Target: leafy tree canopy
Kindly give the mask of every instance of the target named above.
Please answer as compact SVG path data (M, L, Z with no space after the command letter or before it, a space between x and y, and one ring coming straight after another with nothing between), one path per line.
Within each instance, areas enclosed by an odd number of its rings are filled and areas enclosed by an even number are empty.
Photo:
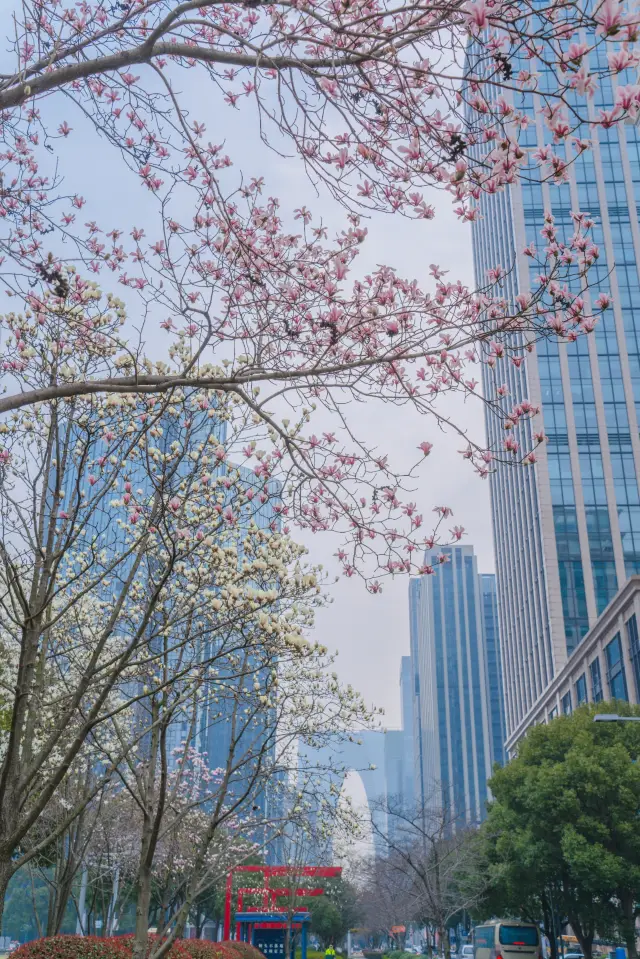
M594 934L619 934L626 939L630 956L636 956L634 931L636 912L635 903L640 897L640 834L637 827L640 804L640 768L637 763L640 746L640 728L635 724L614 723L598 724L593 722L596 712L616 712L621 715L640 714L640 708L616 702L582 707L573 714L533 728L519 745L517 757L502 769L497 769L490 783L494 798L483 831L494 884L484 903L487 910L535 918L554 910L570 922L587 957L591 952Z

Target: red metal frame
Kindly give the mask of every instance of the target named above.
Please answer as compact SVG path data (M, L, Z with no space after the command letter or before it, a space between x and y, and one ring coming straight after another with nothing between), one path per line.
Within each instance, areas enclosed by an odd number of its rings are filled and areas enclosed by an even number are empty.
M275 866L241 865L232 868L227 875L225 902L223 937L225 941L229 939L231 928L231 907L233 892L233 876L235 872L257 872L263 874L263 882L261 887L243 887L238 890L237 907L241 910L245 895L253 894L258 895L262 894L263 900L263 909L273 909L277 911L285 911L280 907L275 906L277 898L291 895L291 888L281 888L271 889L269 885L270 879L277 876L291 876L329 878L340 877L343 867L314 866L305 866L300 869L290 866ZM324 888L305 889L296 887L294 896L315 896L323 894ZM239 935L238 929L235 935Z

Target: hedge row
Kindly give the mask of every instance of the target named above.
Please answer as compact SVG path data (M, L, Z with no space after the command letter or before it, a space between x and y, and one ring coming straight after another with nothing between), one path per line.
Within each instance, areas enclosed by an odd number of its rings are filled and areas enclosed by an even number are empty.
M11 959L131 959L134 935L115 936L110 938L90 936L61 935L31 941L21 946L11 954ZM260 951L247 943L237 942L212 942L207 940L184 939L173 942L166 959L265 959ZM159 936L149 936L148 957L159 940Z
M123 941L92 936L57 936L33 940L22 945L11 954L22 959L126 959L131 956Z

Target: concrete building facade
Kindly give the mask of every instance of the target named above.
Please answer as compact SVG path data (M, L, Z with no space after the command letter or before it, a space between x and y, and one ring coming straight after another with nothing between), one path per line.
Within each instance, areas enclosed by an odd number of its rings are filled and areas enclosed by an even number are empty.
M630 578L606 608L575 651L549 685L544 694L528 712L513 733L511 750L516 751L518 742L530 727L550 720L561 714L569 714L580 705L615 699L640 705L640 577L636 575Z

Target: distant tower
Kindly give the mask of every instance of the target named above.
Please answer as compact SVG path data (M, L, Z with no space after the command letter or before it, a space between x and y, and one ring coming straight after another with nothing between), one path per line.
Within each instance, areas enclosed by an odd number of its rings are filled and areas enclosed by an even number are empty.
M503 766L505 759L505 751L504 746L506 735L501 656L499 636L497 594L496 589L496 578L494 574L479 574L482 611L482 618L487 678L492 756L492 763L498 762Z
M402 728L389 730L384 735L386 790L387 798L391 806L401 806L409 809L414 803L414 766L413 743L413 712L411 670L411 657L406 656L401 659L400 684L402 715Z
M423 607L422 597L427 588L427 581L425 577L410 578L409 586L410 659L411 663L413 749L413 766L414 798L416 802L424 803L423 787L424 781L424 773L422 715L419 666L421 646L420 640L422 623Z
M403 656L401 662L400 680L401 696L403 744L402 792L408 805L415 801L414 792L414 744L413 721L413 684L411 656Z
M410 581L410 606L412 668L414 683L414 718L417 797L422 803L447 806L458 822L477 823L484 817L488 795L487 783L494 758L501 760L502 752L494 757L492 702L494 695L501 701L501 687L496 683L495 656L497 633L495 626L495 606L484 609L484 584L478 575L473 546L456 546L439 549L449 560L440 566L435 552L425 553L425 564L436 566L436 572ZM490 668L482 626L490 627L489 649L493 660Z

